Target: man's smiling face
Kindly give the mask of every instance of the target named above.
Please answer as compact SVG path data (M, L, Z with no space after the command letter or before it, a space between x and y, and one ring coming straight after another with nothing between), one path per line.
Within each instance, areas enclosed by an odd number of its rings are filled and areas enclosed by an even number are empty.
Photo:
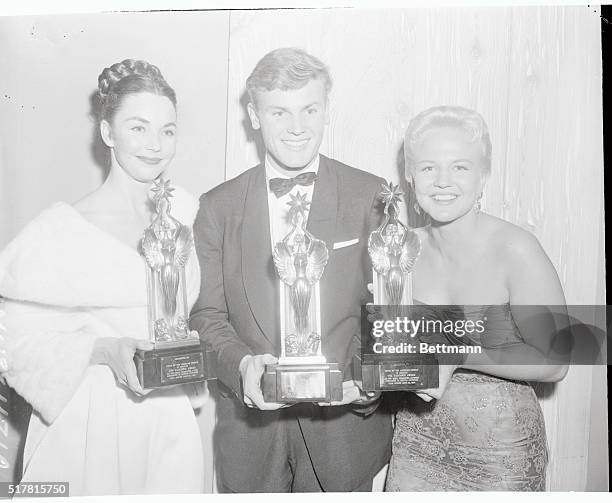
M275 163L282 169L293 171L298 171L309 165L318 154L325 127L330 122L327 107L327 93L323 80L313 79L300 89L286 90L257 91L257 103L248 105L249 116L254 129L260 129L267 152Z

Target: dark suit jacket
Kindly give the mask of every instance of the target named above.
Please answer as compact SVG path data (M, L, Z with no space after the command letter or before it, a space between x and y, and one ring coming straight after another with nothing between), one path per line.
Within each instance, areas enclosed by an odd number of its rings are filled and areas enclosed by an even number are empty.
M296 414L316 473L324 489L331 491L350 491L374 475L389 460L392 429L390 415L381 408L369 416L359 415L353 406L322 407L312 404L304 404L277 411L263 411L247 408L242 401L239 364L244 355L269 353L278 356L280 352L279 305L278 277L273 266L264 165L259 165L209 191L200 199L200 209L194 225L195 244L202 272L201 294L191 313L191 327L212 344L218 358L217 371L220 392L216 436L219 472L223 484L236 491L257 491L258 482L266 471L261 458L276 440L281 422L286 419L288 409ZM352 378L351 360L358 343L354 336L360 332L360 306L368 299L367 284L372 274L367 251L367 236L381 221L381 209L376 198L382 179L322 156L308 221L308 229L318 238L326 242L330 255L320 283L323 355L343 366L345 381ZM360 239L357 244L333 250L334 243L356 239Z

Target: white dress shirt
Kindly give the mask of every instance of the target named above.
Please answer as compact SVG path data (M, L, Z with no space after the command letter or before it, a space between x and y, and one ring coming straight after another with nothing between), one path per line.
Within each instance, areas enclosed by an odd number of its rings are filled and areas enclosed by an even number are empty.
M288 221L289 211L290 208L288 204L291 200L291 195L295 196L298 192L307 195L307 200L312 203L312 197L316 181L309 186L295 185L290 192L278 198L270 189L269 182L271 178L283 178L288 179L306 172L313 172L318 173L319 165L319 155L317 155L309 165L298 171L296 171L290 176L280 173L273 165L267 154L265 160L266 182L268 197L269 221L270 228L271 244L273 250L276 243L282 240L288 233L291 229L291 222ZM306 220L308 217L308 212L306 212Z

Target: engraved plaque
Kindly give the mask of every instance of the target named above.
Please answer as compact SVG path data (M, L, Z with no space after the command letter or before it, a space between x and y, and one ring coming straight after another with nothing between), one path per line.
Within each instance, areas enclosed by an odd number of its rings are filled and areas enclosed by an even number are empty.
M193 382L194 379L200 379L204 378L204 362L202 352L196 352L180 355L168 356L164 357L160 357L161 373L161 381L163 385L171 382L176 383Z

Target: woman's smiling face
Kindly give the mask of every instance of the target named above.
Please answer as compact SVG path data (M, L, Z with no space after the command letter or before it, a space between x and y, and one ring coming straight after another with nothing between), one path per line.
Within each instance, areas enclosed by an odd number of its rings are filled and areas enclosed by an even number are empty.
M445 126L432 128L424 133L422 137L411 149L411 168L417 200L421 208L436 221L444 223L454 221L472 210L483 190L487 174L483 161L483 148L479 141L474 141L466 131L457 127Z
M120 107L110 123L106 121L101 121L101 132L104 142L112 149L113 155L118 165L130 176L134 179L141 182L150 182L158 178L165 170L175 155L176 145L176 110L174 105L167 97L145 92L128 95L124 98Z

